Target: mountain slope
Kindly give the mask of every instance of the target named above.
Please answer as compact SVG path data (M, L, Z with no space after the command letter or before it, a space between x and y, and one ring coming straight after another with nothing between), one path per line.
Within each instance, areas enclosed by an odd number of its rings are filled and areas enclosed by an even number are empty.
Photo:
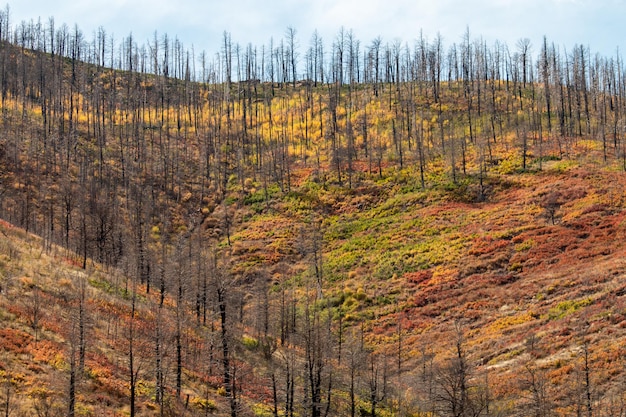
M415 180L369 182L348 192L306 184L283 200L277 199L242 223L239 231L233 235L233 253L239 260L235 264L247 265L250 258L274 261L272 277L288 286L313 289L318 285L310 252L301 249L303 240L315 238L315 232L294 230L291 223L294 207L304 220L321 216L309 228L323 236L320 244L323 264L320 305L330 309L347 340L361 331L370 347L384 358L398 395L419 409L433 400L412 393L409 399L399 394L420 389L419 374L428 355L442 365L452 356L457 335L460 331L467 357L475 367L473 377L489 374L491 388L499 393L492 399L506 416L515 412L511 405L525 405L530 375L541 372L549 386L551 408L566 414L582 404L582 371L588 372L594 408L606 411L609 402L618 401L622 371L621 351L624 340L624 279L626 272L623 173L605 167L572 161L544 162L542 170L521 174L495 174L486 182L484 202L471 202L479 184L470 183L445 189L423 191L411 185ZM277 240L284 250L274 251L272 236L290 236ZM302 253L305 265L294 263L293 253Z
M582 365L582 348L587 349L596 408L618 398L622 372L621 347L626 337L624 307L626 264L623 241L626 230L623 190L624 174L592 166L558 162L545 166L542 172L501 176L491 181L488 201L473 203L459 200L459 190L415 191L401 184L371 183L344 194L338 190L310 190L306 184L288 196L275 198L260 207L242 205L235 216L243 219L232 235L232 265L244 277L258 273L258 265L269 269L274 286L301 299L314 274L300 231L293 229L294 209L305 217L310 216L305 202L315 199L328 210L319 225L323 268L321 308L341 315L345 346L352 335L362 331L368 345L391 361L397 356L402 374L390 364L388 371L396 395L414 409L420 396L402 396L403 390L419 390L425 352L443 364L452 353L457 325L461 326L466 351L477 375L488 373L493 392L492 407L504 407L506 397L521 402L528 368L544 372L556 405L566 410ZM63 410L67 403L72 350L77 356L81 287L85 295L86 349L83 374L77 386L77 403L84 414L114 415L128 409L129 375L128 366L130 313L133 281L123 274L94 265L85 271L74 265L74 255L56 247L45 250L43 241L3 222L2 227L2 376L12 410L42 409ZM226 413L228 406L219 393L222 385L217 363L207 362L202 343L220 333L186 322L183 392L180 403L170 401L175 368L171 338L163 358L171 408L187 406L201 414L204 406ZM139 363L138 410L154 410L154 351L158 294L147 294L143 285L137 291L135 350ZM249 333L237 342L247 347L237 355L240 361L257 360L259 300L247 301L240 320ZM241 383L242 407L248 408L259 401L271 403L271 393L248 384L255 374L261 386L269 383L266 372L256 364ZM176 326L175 302L166 303L159 319L170 333ZM277 308L280 292L273 291L266 302ZM269 323L270 332L277 332L276 323ZM368 372L358 370L364 381Z
M0 247L3 401L9 413L108 415L366 415L544 415L619 415L623 402L622 344L624 337L624 138L621 128L626 92L620 66L596 56L592 64L582 48L564 59L544 44L537 79L534 67L467 41L447 55L448 76L442 76L441 44L423 45L413 51L386 47L388 72L364 83L343 74L340 62L331 80L293 82L249 79L234 82L228 72L233 59L226 47L202 82L172 78L169 67L183 74L184 52L154 48L154 73L136 69L132 37L118 55L127 54L129 68L109 69L99 57L81 63L81 35L57 32L70 50L51 52L0 42L0 214L3 218Z

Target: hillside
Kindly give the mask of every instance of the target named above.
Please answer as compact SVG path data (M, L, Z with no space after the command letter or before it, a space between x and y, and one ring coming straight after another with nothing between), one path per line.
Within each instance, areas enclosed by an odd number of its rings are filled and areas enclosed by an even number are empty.
M520 413L519 407L540 406L560 415L569 415L585 405L584 394L588 382L595 415L613 415L621 397L623 329L624 256L624 174L593 164L570 161L544 162L543 170L530 173L494 175L486 186L487 202L471 202L478 184L422 191L411 176L369 183L348 193L305 186L253 217L233 237L233 251L246 266L249 259L271 259L276 257L274 237L291 233L291 246L297 248L301 236L290 224L294 204L300 211L314 200L314 207L324 206L322 259L325 266L323 307L329 302L336 322L343 324L346 341L363 338L387 368L398 406L407 414L450 398L423 397L426 383L433 392L451 383L442 372L446 372L460 334L476 389L492 389L491 408L504 416ZM295 286L313 288L311 268L302 273L285 258L272 269L274 279L296 275ZM544 404L535 405L532 390L541 385ZM368 387L371 369L358 376ZM425 366L433 366L437 367L424 378ZM479 378L489 378L488 386L481 386ZM529 386L531 378L537 386Z
M182 46L166 37L147 48L122 39L117 62L102 31L89 44L80 33L30 26L0 40L1 117L0 130L0 235L1 405L9 415L191 415L356 416L619 415L624 412L623 373L624 308L625 162L623 119L626 88L620 60L595 57L581 46L565 57L545 41L534 67L523 56L467 39L444 54L442 44L423 42L410 51L383 45L369 47L364 63L355 58L353 39L331 49L333 57L299 81L285 59L290 52L269 56L283 64L266 74L263 59L228 43L197 79ZM316 48L306 59L324 58Z
M237 213L246 219L232 235L232 264L255 289L242 312L238 353L242 410L252 410L271 402L267 365L261 366L263 331L260 312L265 305L277 314L285 295L301 309L311 269L299 252L303 238L293 224L293 209L303 210L314 198L328 210L320 225L323 237L320 251L325 271L320 316L330 306L335 327L342 315L344 359L332 367L347 367L361 331L375 364L385 371L398 407L415 410L426 400L411 393L424 389L420 377L426 358L443 365L453 352L456 326L461 325L467 357L472 364L472 378L489 378L493 407L510 416L510 399L515 405L526 401L530 371L544 374L545 391L554 407L573 412L581 385L581 373L585 368L583 349L588 349L594 408L605 410L621 397L622 347L626 335L623 299L625 288L623 174L591 165L557 161L546 164L543 171L520 175L503 175L489 184L489 201L469 204L457 190L422 191L387 181L374 182L350 192L315 190L305 184L288 196L274 199L264 207L244 206ZM78 363L81 295L84 291L86 334L84 372L77 385L77 402L84 415L115 415L128 409L128 356L132 279L94 264L85 270L74 264L72 255L56 246L46 250L43 241L6 224L2 224L2 373L13 410L65 410L72 354ZM171 410L181 409L188 400L189 413L203 414L203 407L215 407L214 413L228 414L217 358L207 359L207 349L219 349L215 339L220 333L194 320L185 323L183 386L180 405L171 398L175 375L173 344L165 348L163 359ZM170 333L177 327L175 302L165 304L157 319L158 295L137 289L136 342L139 415L155 410L153 373L156 320ZM285 346L274 346L276 376L290 368ZM266 278L273 289L264 300L253 277L260 276L258 265L268 269ZM367 366L357 368L358 391L366 402L369 373ZM339 392L348 388L346 377L337 375L334 384ZM268 323L269 334L280 334L279 323ZM335 393L338 411L348 404ZM555 200L554 225L550 206ZM164 335L164 344L175 342ZM443 383L433 375L433 384Z

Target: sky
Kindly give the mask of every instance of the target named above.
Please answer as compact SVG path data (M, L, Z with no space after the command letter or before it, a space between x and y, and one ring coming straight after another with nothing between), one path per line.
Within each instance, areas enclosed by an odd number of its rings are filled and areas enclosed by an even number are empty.
M177 38L188 48L213 54L219 51L225 30L230 33L232 41L244 46L250 43L255 46L268 45L271 37L276 41L284 37L288 27L296 28L296 36L302 55L308 46L313 33L316 29L328 48L342 28L353 31L355 37L366 47L377 36L388 42L399 40L410 45L422 35L430 41L440 34L445 48L460 41L468 28L472 39L484 39L490 47L497 40L513 48L520 39L527 38L531 41L533 56L540 52L543 36L562 49L571 50L574 45L582 44L589 47L592 53L614 57L618 48L621 54L626 48L626 0L262 0L10 0L8 4L12 23L41 19L44 23L53 16L56 26L64 23L71 27L77 24L88 40L100 26L118 39L132 34L138 43L145 43L154 38L155 32Z

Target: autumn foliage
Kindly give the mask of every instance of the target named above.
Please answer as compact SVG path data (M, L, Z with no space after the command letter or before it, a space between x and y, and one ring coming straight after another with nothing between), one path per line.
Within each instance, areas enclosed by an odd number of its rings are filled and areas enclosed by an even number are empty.
M102 29L89 43L77 29L23 25L10 37L8 12L0 15L0 408L8 415L173 415L352 416L623 415L623 343L626 337L624 239L626 235L624 104L621 59L593 58L583 46L563 57L546 40L534 66L528 64L526 43L513 55L465 37L445 55L440 39L417 42L414 50L374 41L362 56L351 33L342 32L325 64L322 40L314 38L305 59L307 77L296 77L294 31L260 63L256 49L232 46L228 34L214 62L203 54L198 66L179 41L163 36L143 47L129 36L116 48Z

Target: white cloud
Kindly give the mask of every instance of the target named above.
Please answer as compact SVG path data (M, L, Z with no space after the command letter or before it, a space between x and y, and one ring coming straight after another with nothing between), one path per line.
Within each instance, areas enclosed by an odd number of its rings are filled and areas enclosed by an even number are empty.
M499 40L513 46L518 38L527 37L537 46L544 35L559 45L588 44L603 53L611 53L626 37L620 20L626 13L626 6L624 0L472 0L278 0L261 2L256 0L97 0L79 2L68 0L44 0L22 1L12 0L11 8L14 22L54 16L57 23L78 24L88 37L101 25L119 39L132 31L139 42L150 39L155 31L176 36L188 45L213 53L220 49L223 30L230 32L234 41L243 44L251 43L255 45L267 44L272 36L276 41L283 37L287 26L297 28L301 49L306 47L313 32L316 28L327 44L331 43L341 27L353 30L357 39L366 44L379 35L387 42L397 38L410 43L419 36L422 29L425 37L432 39L440 32L446 45L460 41L467 26L473 36L481 36L488 42Z

